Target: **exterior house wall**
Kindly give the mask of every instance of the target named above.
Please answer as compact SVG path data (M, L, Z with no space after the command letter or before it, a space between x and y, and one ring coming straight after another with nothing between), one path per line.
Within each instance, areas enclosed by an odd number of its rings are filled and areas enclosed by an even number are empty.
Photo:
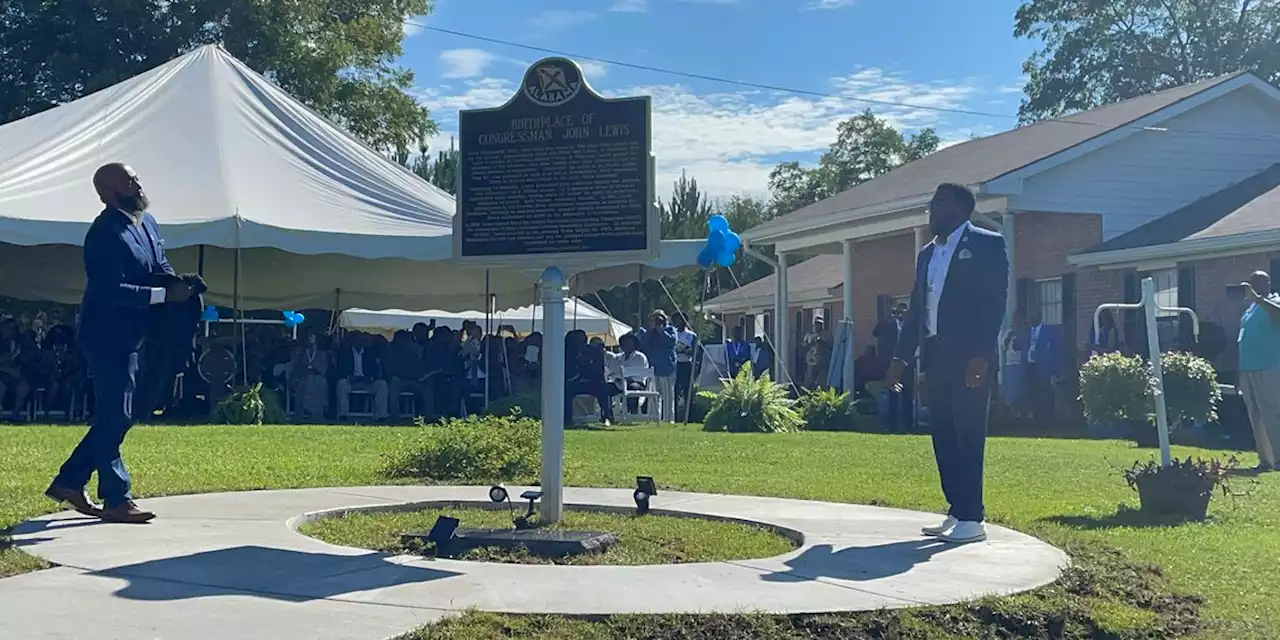
M1020 194L1009 199L1011 209L1103 214L1103 240L1114 237L1254 175L1280 161L1280 103L1252 87L1245 87L1161 123L1162 130L1139 131L1124 139L1026 179Z
M1229 299L1226 294L1226 286L1245 281L1251 272L1259 270L1270 272L1272 259L1280 258L1280 252L1251 254L1181 263L1180 267L1192 266L1195 270L1195 309L1202 324L1202 331L1207 328L1203 324L1220 325L1226 344L1221 356L1214 361L1220 370L1234 371L1238 363L1238 353L1236 346L1241 316L1248 305L1246 301ZM1202 341L1208 336L1202 333Z

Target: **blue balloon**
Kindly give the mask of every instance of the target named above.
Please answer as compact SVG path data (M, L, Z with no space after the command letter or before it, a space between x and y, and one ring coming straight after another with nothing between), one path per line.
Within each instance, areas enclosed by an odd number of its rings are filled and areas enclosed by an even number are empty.
M721 231L729 231L730 227L727 218L720 214L715 214L710 217L708 221L708 227L710 232Z
M733 231L729 231L728 230L724 245L724 249L736 252L742 245L741 239L739 235Z
M727 235L725 231L721 230L711 231L707 239L706 247L711 250L714 254L718 254L725 246Z
M736 252L726 250L721 252L717 258L717 262L720 266L729 267L735 263L736 259Z
M715 262L716 254L708 248L704 248L699 253L697 257L697 261L700 266L704 268L708 268L713 266Z
M301 324L305 320L305 316L300 313L292 311L283 311L282 315L284 319L284 323L286 327L291 328Z
M204 309L201 316L201 320L207 322L216 322L219 318L217 310L214 305L207 305Z

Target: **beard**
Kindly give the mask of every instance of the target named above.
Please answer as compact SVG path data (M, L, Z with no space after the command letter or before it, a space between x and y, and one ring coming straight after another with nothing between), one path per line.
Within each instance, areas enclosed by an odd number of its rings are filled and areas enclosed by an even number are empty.
M118 199L118 206L128 212L138 214L145 212L148 208L150 204L149 200L145 194L141 193L134 196L129 196L121 195Z

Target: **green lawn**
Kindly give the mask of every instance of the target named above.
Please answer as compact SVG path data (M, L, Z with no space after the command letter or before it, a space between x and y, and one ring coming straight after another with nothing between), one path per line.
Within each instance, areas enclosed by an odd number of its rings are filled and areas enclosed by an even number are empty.
M1122 482L1117 470L1152 454L1118 441L996 438L988 444L987 498L990 518L1065 547L1080 543L1100 543L1125 550L1133 561L1158 564L1177 588L1206 597L1207 638L1280 638L1280 586L1273 556L1280 547L1280 474L1237 483L1251 494L1233 499L1214 498L1209 522L1167 527L1123 526L1127 519L1116 517L1118 505L1137 506L1136 496ZM581 486L630 486L636 475L652 475L664 489L780 496L939 510L942 506L927 437L826 433L759 435L706 434L691 426L602 431L571 431L566 435L568 483ZM380 474L384 454L395 449L413 428L280 426L276 427L137 427L124 447L139 496L226 490L385 483ZM59 464L84 430L68 427L0 427L0 529L56 508L40 495ZM13 549L0 551L0 576L39 567L39 563ZM1225 456L1223 452L1176 448L1175 455ZM1256 463L1256 456L1244 455L1245 465Z
M618 541L602 553L590 553L556 558L533 555L525 551L480 548L467 551L459 557L463 560L536 564L597 565L635 565L716 562L773 557L796 549L795 545L780 535L760 527L716 520L655 515L640 517L628 514L567 510L562 520L550 528L571 530L608 532L617 535ZM358 513L315 521L302 526L300 532L332 544L395 553L415 552L414 545L405 545L399 537L405 532L428 532L439 516L452 516L473 527L511 528L513 519L507 509L447 508L408 512Z

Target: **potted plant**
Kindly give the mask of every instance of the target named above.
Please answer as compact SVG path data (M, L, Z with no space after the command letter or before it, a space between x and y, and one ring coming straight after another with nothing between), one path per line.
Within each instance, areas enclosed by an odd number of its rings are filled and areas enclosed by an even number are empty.
M1088 423L1096 427L1128 426L1140 446L1155 446L1156 431L1151 418L1154 394L1154 382L1149 364L1137 356L1128 356L1118 353L1107 353L1094 356L1081 366L1079 374L1080 388L1080 399L1085 417Z
M1238 466L1238 460L1233 457L1224 462L1215 459L1207 461L1200 459L1172 460L1168 467L1161 466L1157 461L1137 462L1123 473L1127 484L1138 492L1141 512L1154 516L1173 516L1186 519L1202 520L1206 517L1208 505L1215 490L1221 490L1225 494L1229 491L1228 480L1229 472Z

